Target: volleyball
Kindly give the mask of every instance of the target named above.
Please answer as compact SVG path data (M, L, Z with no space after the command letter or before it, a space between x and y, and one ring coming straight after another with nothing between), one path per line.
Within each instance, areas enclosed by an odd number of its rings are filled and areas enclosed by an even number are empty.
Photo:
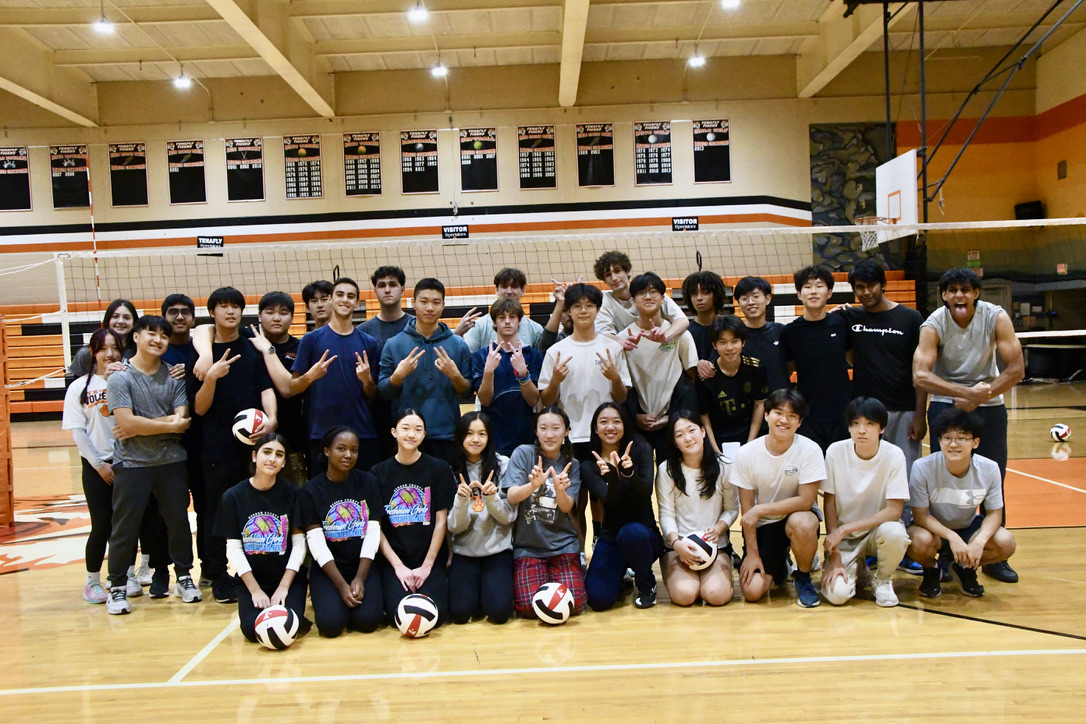
M534 594L532 600L532 609L542 622L553 625L560 625L568 620L573 611L574 601L572 594L565 585L555 582L543 584Z
M232 426L232 432L236 439L248 445L255 445L254 441L250 438L251 434L263 424L265 418L262 410L251 408L239 412L235 417Z
M255 634L259 643L270 650L283 650L290 646L294 641L298 633L300 624L298 616L291 610L282 605L267 607L257 617L255 623Z
M717 556L717 549L716 545L705 541L701 536L695 533L691 533L684 538L693 543L698 552L699 561L693 565L686 565L690 570L699 571L706 569L714 562Z
M1068 440L1071 435L1071 430L1069 426L1061 423L1056 423L1050 430L1050 435L1053 440L1057 442L1062 442Z
M395 625L406 638L423 638L437 625L438 612L434 601L426 595L420 594L411 594L404 597L398 605L394 619Z

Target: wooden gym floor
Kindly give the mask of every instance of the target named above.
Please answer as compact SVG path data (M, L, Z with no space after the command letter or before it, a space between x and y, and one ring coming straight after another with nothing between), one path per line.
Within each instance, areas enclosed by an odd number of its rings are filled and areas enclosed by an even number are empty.
M609 613L587 613L556 629L525 619L497 627L484 622L443 627L424 640L405 640L393 628L326 641L313 632L282 653L245 643L236 625L233 606L135 598L130 616L113 617L81 600L83 543L88 519L81 501L77 452L57 423L18 423L13 426L18 520L14 530L0 534L0 706L4 722L151 717L228 721L432 720L451 721L891 721L981 718L988 720L1080 721L1086 678L1086 573L1082 556L1086 539L1086 441L1057 446L1048 440L1048 427L1061 421L1086 438L1086 383L1017 388L1010 400L1008 522L1020 543L1013 563L1023 580L1011 586L980 577L988 592L982 599L965 598L949 583L938 601L918 598L918 579L900 573L894 581L902 606L880 610L868 594L844 607L797 608L791 588L773 591L768 602L747 605L737 599L722 609L671 607L661 585L659 606L640 612L628 600Z

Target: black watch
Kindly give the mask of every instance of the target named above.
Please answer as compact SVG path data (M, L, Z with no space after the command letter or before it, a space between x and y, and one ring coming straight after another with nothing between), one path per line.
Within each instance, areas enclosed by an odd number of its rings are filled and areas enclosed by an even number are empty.
M263 353L266 355L273 355L276 353L276 349L274 345L269 345L268 349Z

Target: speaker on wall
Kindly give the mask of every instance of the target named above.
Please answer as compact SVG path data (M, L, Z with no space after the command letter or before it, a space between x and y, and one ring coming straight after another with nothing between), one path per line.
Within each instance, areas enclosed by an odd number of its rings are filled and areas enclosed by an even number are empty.
M1015 220L1028 220L1041 219L1045 218L1043 203L1038 200L1015 205Z

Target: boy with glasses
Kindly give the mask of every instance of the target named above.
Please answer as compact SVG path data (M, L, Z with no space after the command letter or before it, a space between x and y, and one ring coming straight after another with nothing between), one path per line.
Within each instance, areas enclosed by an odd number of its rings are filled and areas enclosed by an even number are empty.
M940 570L935 561L936 553L954 561L951 570L965 595L978 598L986 592L977 580L977 569L983 565L1006 560L1015 552L1016 543L1013 537L1001 524L1003 509L1002 482L998 465L990 459L974 454L984 433L984 420L975 412L951 407L934 420L933 431L942 450L915 462L910 483L910 502L915 523L907 530L912 542L908 550L910 557L922 565L925 570L919 590L921 596L936 598L941 595ZM983 503L985 513L977 514L977 508Z

